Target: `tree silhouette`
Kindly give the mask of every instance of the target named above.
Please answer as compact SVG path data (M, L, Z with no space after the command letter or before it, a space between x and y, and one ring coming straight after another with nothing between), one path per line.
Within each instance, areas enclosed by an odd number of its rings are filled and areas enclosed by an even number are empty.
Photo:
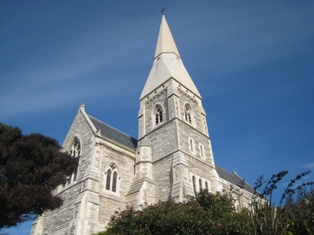
M0 215L0 228L13 226L19 223L32 218L48 209L54 209L62 205L62 199L53 195L52 192L58 185L65 183L67 176L76 170L77 166L77 159L71 157L66 153L60 152L61 148L57 140L38 134L23 135L20 129L16 127L14 128L10 126L0 123Z

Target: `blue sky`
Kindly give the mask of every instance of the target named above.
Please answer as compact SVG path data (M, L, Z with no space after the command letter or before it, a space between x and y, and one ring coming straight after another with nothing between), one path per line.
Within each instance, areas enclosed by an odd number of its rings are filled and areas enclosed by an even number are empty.
M0 122L21 128L25 134L36 132L55 138L62 143L81 103L85 103L87 113L130 135L137 137L137 115L139 107L139 97L151 68L161 19L160 10L166 5L166 17L184 63L202 96L214 153L215 163L230 171L235 171L251 184L262 174L267 177L287 168L290 178L301 171L314 169L314 28L314 2L309 0L295 1L286 0L220 1L199 0L195 1L125 1L5 1L0 1ZM0 231L12 234L28 234L31 226L29 222L17 228ZM284 187L289 177L280 185ZM312 173L307 179L314 178Z

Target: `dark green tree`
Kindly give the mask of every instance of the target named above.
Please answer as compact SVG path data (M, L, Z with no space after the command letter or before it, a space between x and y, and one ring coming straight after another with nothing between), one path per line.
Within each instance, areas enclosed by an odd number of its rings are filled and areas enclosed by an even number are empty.
M53 195L52 192L56 187L66 181L66 176L75 171L77 167L77 159L71 158L68 154L60 152L61 148L56 140L39 134L23 135L20 129L16 127L14 128L0 123L0 217L0 228L13 226L19 223L32 218L48 209L54 209L62 205L62 199Z

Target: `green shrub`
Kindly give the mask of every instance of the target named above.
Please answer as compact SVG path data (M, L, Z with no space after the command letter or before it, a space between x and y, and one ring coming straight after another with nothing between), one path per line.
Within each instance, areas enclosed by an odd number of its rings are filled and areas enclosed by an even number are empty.
M173 234L187 234L191 235L195 234L215 234L219 235L230 234L236 235L239 234L250 234L250 230L251 226L246 222L249 221L249 213L245 212L237 212L234 207L232 198L225 194L211 194L206 191L202 191L194 197L189 197L185 203L177 203L172 200L170 200L145 207L140 211L135 211L131 206L125 210L118 213L112 217L106 232L97 233L100 235L128 235L143 234L148 235L152 234L156 235Z
M234 206L234 201L230 195L218 193L212 194L205 190L200 191L195 197L188 197L185 202L177 203L171 200L144 207L137 211L130 207L113 215L106 231L98 233L97 235L173 235L201 235L205 234L218 235L307 235L314 234L314 191L312 187L309 191L308 187L313 185L313 182L302 183L296 186L295 185L311 172L305 172L300 174L290 181L285 189L277 206L273 201L273 196L278 184L287 175L288 171L282 171L272 176L267 182L261 176L255 184L255 193L252 199L250 208L237 211ZM257 191L264 187L260 193Z
M272 176L268 181L263 181L263 177L260 177L255 184L255 190L262 187L265 184L263 192L260 194L257 193L252 199L251 219L254 230L254 234L263 235L301 235L314 234L313 223L314 223L313 204L313 188L308 194L306 189L314 183L312 182L302 183L296 186L295 185L311 172L309 171L299 174L293 179L288 184L282 195L278 205L273 202L273 196L274 192L277 188L278 183L287 175L288 171L282 171L277 174ZM298 199L294 199L296 194Z

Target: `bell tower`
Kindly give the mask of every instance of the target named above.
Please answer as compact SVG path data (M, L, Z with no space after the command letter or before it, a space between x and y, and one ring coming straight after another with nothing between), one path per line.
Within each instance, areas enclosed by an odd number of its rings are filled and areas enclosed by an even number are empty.
M178 201L184 200L187 195L193 195L202 188L207 188L211 191L218 191L218 175L216 171L206 120L206 114L202 105L202 99L200 94L184 65L168 25L163 13L152 68L140 97L140 108L138 116L139 122L139 138L135 168L135 176L133 184L128 195L128 201L134 205L156 202L173 198Z

